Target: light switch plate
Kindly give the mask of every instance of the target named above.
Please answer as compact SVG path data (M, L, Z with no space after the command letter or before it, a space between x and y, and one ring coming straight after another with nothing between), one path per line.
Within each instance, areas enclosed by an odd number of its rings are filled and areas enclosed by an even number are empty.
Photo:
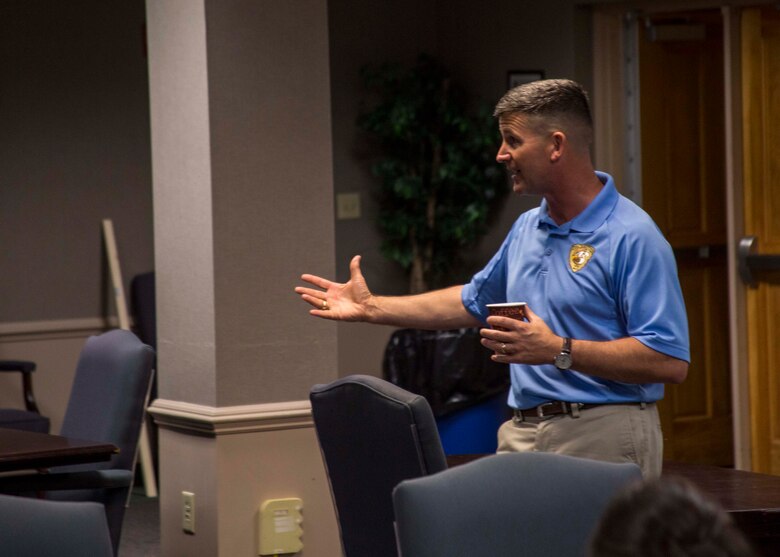
M185 533L195 534L195 494L187 491L182 491L182 528Z
M361 203L360 194L356 192L350 193L340 193L336 195L336 215L338 220L359 219L361 216Z

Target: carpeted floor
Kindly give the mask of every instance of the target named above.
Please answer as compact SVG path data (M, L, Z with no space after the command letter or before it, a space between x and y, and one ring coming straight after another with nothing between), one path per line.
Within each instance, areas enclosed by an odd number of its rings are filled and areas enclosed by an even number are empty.
M143 488L136 488L131 495L130 504L126 511L120 543L119 553L118 557L160 557L159 504L159 498L147 498L143 492Z

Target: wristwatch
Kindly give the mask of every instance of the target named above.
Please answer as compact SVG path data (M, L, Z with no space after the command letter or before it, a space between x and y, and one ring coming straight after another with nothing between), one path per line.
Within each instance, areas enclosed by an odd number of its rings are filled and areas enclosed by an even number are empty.
M554 357L554 362L555 366L560 370L566 370L570 368L572 364L571 349L571 338L567 337L563 339L563 345L560 353Z

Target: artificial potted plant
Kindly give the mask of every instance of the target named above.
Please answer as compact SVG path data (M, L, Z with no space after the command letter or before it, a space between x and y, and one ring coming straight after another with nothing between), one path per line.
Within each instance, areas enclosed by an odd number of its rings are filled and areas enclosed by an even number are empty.
M384 237L381 248L384 255L402 266L409 275L409 292L414 294L445 285L456 276L463 251L474 245L487 229L488 217L509 189L504 174L494 160L498 137L495 123L488 105L474 103L443 66L430 57L422 55L413 67L405 69L397 65L384 64L377 68L365 67L360 71L369 96L358 121L359 127L377 139L381 153L371 169L380 180L380 207L379 224Z
M486 232L489 216L509 190L505 174L494 160L499 138L491 110L487 105L474 103L443 66L430 57L423 54L409 70L389 63L376 68L364 67L361 72L369 97L358 121L359 127L377 139L381 155L371 169L380 180L380 206L379 225L384 237L381 248L384 255L402 266L409 275L409 292L415 294L463 280L461 255ZM392 335L385 354L384 373L386 379L427 397L438 418L485 400L507 389L508 380L507 366L490 361L489 353L479 346L477 329L436 332L401 329ZM496 432L490 431L488 437L494 440Z

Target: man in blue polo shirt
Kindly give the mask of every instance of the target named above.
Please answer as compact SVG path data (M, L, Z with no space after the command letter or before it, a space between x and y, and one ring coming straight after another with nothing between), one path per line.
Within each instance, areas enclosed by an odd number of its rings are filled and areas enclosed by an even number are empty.
M663 397L663 384L683 382L688 370L689 346L686 314L672 250L649 215L617 192L611 176L594 170L591 160L592 124L586 92L571 80L544 80L516 87L502 97L495 110L503 143L496 158L508 168L515 193L542 195L541 206L520 216L496 255L469 283L415 296L383 297L371 294L361 273L359 255L350 262L351 278L345 285L307 274L301 279L319 288L296 287L303 300L314 306L310 313L321 318L431 329L449 329L487 324L481 331L483 345L494 352L493 359L510 364L512 387L508 400L515 416L499 429L499 451L541 450L609 461L638 463L647 478L661 474L662 436L655 402ZM488 315L487 303L526 301L526 321Z

